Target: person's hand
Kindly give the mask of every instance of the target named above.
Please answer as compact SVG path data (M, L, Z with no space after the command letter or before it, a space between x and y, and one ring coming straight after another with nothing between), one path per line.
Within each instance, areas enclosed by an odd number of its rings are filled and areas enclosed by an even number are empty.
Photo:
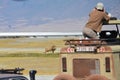
M112 17L111 13L108 13L108 16L111 17Z

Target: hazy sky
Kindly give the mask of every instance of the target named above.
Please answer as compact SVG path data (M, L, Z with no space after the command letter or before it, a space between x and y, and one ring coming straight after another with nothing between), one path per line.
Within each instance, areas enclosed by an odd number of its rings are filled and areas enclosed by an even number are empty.
M95 6L98 2L103 2L104 5L106 10L114 16L120 19L120 0L0 0L0 32L20 32L18 31L26 32L30 31L34 32L38 31L47 32L59 32L80 32L84 26L87 21L89 13Z

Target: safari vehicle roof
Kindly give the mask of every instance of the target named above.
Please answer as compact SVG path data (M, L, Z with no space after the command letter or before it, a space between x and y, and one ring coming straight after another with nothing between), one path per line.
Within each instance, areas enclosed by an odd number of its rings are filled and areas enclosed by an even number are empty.
M107 23L103 25L116 25L116 24L120 25L120 20L111 20Z
M119 24L120 26L120 19L115 18L117 17L113 17L107 22L108 21L104 21L103 25L116 25L117 32L120 38L120 32L118 26Z

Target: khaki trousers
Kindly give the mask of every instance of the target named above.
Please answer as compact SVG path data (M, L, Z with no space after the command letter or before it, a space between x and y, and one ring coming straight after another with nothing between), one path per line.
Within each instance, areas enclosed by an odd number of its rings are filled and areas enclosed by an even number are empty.
M84 38L88 37L87 38L99 39L98 35L96 34L98 33L93 30L89 28L85 27L83 30L83 34Z

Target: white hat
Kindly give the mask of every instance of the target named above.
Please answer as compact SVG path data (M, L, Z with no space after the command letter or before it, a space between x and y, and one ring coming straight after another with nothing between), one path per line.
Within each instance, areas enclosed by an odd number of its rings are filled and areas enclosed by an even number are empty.
M103 3L99 2L98 4L97 2L96 8L99 10L103 10L104 8L104 7Z

